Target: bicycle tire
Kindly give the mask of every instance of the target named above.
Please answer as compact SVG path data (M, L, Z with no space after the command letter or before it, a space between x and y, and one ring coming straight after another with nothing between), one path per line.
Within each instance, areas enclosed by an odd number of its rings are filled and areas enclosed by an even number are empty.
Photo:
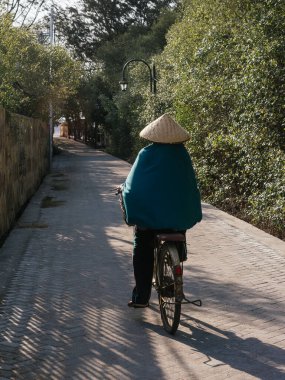
M180 285L177 281L177 277L175 274L175 266L180 265L178 252L174 242L164 242L159 249L158 264L158 269L157 273L158 275L159 289L158 294L161 317L164 329L171 334L175 334L178 328L180 322L181 306L181 296L178 295L178 287L180 293L182 290L182 272L181 274Z

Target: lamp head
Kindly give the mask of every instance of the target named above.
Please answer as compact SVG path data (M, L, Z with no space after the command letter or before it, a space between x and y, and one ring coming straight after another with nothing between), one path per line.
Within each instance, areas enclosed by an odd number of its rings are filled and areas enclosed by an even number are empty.
M122 91L126 91L127 90L128 82L124 79L122 79L119 83Z

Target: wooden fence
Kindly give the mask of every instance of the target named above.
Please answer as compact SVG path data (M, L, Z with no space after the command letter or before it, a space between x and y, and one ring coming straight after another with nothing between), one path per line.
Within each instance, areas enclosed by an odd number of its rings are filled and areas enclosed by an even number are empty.
M40 120L30 118L20 115L9 113L0 107L0 239L7 233L21 209L34 193L41 182L42 179L47 172L49 163L49 134L48 125Z

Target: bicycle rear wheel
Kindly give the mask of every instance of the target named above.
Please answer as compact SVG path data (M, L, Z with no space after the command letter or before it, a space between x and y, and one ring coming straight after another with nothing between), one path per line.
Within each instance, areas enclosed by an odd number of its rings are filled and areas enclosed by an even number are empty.
M161 317L164 328L169 334L175 334L179 325L180 319L182 295L183 294L182 285L182 271L178 277L176 273L178 266L180 269L178 251L173 242L164 242L159 250L158 273L159 290L158 294Z

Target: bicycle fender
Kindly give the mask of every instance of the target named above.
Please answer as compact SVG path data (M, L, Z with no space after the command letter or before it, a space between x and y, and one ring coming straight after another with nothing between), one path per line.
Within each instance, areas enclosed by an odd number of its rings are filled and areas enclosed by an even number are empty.
M170 254L173 261L174 266L180 265L180 260L179 256L175 243L171 242L166 243L168 244Z
M177 302L181 302L184 298L183 287L183 281L180 264L180 260L178 252L176 245L172 242L168 242L168 246L171 257L174 267L175 275L174 273L175 279L175 298ZM177 274L176 269L178 268L180 269L179 274Z

